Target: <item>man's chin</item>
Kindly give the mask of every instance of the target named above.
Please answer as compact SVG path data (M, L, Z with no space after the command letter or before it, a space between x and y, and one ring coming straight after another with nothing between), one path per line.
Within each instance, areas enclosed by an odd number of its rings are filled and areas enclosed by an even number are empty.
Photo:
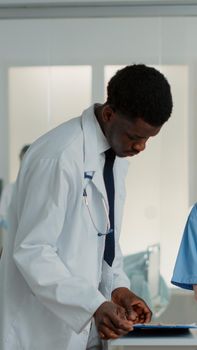
M127 157L132 157L138 154L137 152L132 152L126 151L128 152L123 152L120 154L117 155L122 158Z

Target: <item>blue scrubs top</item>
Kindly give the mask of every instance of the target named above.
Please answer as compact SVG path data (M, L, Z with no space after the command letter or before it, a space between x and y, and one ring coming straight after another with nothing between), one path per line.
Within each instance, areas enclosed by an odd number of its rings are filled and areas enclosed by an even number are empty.
M192 290L193 288L193 284L197 284L197 202L193 207L190 213L185 227L176 262L174 269L172 278L171 283L179 287Z

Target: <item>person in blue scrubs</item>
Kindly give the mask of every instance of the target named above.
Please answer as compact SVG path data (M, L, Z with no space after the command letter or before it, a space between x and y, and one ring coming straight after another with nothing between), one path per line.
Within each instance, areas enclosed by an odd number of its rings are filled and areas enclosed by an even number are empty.
M171 283L177 286L185 289L194 290L196 299L197 297L197 202L193 207L188 217L185 227L181 243L179 249L174 269L172 278Z

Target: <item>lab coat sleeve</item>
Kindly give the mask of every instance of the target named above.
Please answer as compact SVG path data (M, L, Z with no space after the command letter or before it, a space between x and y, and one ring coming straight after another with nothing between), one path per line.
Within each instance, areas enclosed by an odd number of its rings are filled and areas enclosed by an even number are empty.
M186 224L183 235L175 265L172 278L171 283L182 288L189 289L193 290L193 284L197 284L197 204L195 204L191 211Z
M117 288L121 287L125 287L130 289L130 282L123 268L123 258L119 243L118 241L116 244L115 251L116 249L116 255L113 264L113 286L112 290L114 290Z
M69 271L58 255L57 246L57 241L62 229L68 204L69 190L69 178L61 168L61 164L56 160L42 159L39 164L32 165L26 170L22 169L17 184L19 194L17 200L18 229L16 235L14 251L14 260L17 266L33 293L39 300L42 303L76 332L78 333L87 325L95 311L105 300L101 293L86 280L77 276L73 276Z

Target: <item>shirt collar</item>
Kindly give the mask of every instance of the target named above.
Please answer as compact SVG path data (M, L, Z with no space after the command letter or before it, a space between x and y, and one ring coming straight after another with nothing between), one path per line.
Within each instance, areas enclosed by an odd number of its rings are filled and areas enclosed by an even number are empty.
M108 148L109 150L110 146L100 126L100 124L99 124L97 119L95 113L94 114L96 130L97 140L98 148L98 152L99 154L104 153ZM94 107L96 106L95 104Z

